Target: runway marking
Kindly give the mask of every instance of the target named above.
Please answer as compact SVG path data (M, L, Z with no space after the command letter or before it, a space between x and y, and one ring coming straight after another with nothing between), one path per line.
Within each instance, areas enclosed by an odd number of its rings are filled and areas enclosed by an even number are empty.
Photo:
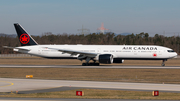
M14 83L5 81L0 81L1 82L9 83L9 85L1 86L0 87L6 87L14 85Z
M42 90L51 89L63 87L64 86L58 86L56 87L51 87L47 88L35 89L33 90ZM33 91L31 90L24 90L25 91ZM23 91L23 90L22 90L22 91Z

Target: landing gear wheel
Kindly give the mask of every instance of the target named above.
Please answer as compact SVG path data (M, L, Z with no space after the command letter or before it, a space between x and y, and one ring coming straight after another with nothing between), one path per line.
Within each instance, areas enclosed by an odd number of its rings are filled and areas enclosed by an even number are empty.
M82 63L82 66L86 66L86 63Z
M160 65L163 66L165 66L165 64Z
M99 63L94 63L94 66L99 66Z
M99 66L99 63L82 63L82 66Z
M82 66L90 66L90 64L88 63L82 63Z

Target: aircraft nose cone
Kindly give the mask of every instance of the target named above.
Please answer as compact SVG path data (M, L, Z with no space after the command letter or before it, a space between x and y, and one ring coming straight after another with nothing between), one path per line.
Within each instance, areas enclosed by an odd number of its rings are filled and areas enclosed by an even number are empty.
M178 55L176 51L175 53L176 57Z
M178 54L176 52L174 55L174 58L177 58Z

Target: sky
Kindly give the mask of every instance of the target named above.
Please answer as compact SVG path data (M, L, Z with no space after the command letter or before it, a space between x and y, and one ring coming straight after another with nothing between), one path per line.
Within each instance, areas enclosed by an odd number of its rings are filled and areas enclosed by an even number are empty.
M18 23L22 25L30 35L41 35L47 32L51 32L54 34L64 34L62 33L75 34L80 33L79 29L83 27L89 29L91 33L97 32L97 28L101 27L101 23L104 23L104 27L117 34L122 33L131 33L138 34L142 32L149 33L150 36L157 34L168 36L177 36L180 32L180 0L0 0L0 33L11 34L15 34L16 32L13 25L14 23Z

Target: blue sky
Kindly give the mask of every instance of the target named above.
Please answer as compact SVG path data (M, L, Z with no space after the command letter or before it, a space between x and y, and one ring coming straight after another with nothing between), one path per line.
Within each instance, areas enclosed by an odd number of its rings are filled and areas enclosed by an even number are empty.
M0 33L12 34L16 33L14 28L13 23L20 23L30 34L35 35L41 35L45 32L51 32L54 34L60 34L64 33L73 34L80 33L76 29L81 29L82 25L86 28L90 29L90 33L97 32L97 27L98 29L103 21L104 27L111 30L112 32L119 33L125 33L125 32L138 34L136 33L144 32L148 33L152 36L157 33L163 35L164 31L166 36L171 36L180 34L180 0L0 0Z

